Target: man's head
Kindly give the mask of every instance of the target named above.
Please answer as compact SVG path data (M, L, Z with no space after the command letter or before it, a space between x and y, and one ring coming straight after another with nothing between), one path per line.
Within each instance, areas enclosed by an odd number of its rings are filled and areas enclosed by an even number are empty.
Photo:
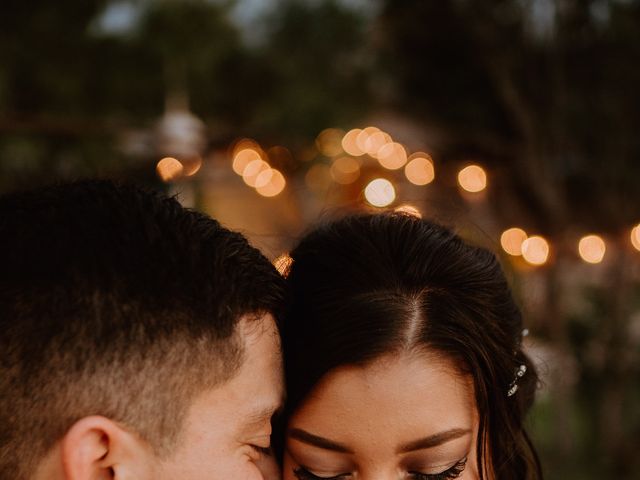
M254 464L259 455L259 447L268 447L270 416L278 406L282 392L279 341L274 319L278 318L284 295L283 282L271 264L239 234L228 231L207 216L182 208L176 200L107 182L83 182L0 198L0 479L47 478L95 479L100 478L198 479L203 478L261 478Z

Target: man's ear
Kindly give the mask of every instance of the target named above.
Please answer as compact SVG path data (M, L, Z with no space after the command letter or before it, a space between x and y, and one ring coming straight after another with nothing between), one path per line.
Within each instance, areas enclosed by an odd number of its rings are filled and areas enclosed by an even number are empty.
M63 471L67 480L101 480L112 479L119 480L151 478L148 466L153 464L149 461L150 450L144 441L115 422L104 417L98 416L89 416L81 419L74 424L63 438L61 442L61 450Z

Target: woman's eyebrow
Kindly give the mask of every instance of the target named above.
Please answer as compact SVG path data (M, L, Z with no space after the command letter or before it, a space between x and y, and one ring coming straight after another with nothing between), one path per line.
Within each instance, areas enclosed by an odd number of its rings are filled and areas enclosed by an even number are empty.
M339 443L329 439L312 434L302 429L292 428L288 432L291 437L301 442L320 448L337 452L351 454L354 452L347 447Z
M467 429L456 428L445 431L416 440L412 441L401 446L398 450L399 453L406 453L417 450L431 448L461 437L471 433L471 430Z

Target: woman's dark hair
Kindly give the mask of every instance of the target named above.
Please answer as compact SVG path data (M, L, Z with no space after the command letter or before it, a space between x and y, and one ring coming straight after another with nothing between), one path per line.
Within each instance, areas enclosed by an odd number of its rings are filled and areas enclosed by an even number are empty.
M386 213L350 216L320 227L309 233L291 253L292 261L287 277L293 298L282 333L288 394L285 418L291 415L326 374L339 366L368 364L381 356L421 347L446 355L472 377L479 418L478 459L482 479L491 471L496 479L542 479L538 457L523 426L524 416L532 404L537 383L535 368L521 349L522 319L498 261L488 250L469 245L449 230L432 222L407 215ZM527 366L526 374L518 380L518 391L512 396L506 395L521 364Z

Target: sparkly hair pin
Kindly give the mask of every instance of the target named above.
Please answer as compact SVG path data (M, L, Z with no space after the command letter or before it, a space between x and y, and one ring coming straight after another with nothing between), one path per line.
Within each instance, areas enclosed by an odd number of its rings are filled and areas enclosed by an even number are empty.
M516 371L514 380L511 383L507 392L507 396L510 397L514 395L517 391L519 387L517 381L524 376L527 370L527 365L521 364Z
M518 381L526 374L527 370L526 365L522 364L516 369L514 379L511 383L507 392L507 396L510 397L514 395L518 390ZM529 333L529 329L524 329L522 332L522 338L526 337Z

